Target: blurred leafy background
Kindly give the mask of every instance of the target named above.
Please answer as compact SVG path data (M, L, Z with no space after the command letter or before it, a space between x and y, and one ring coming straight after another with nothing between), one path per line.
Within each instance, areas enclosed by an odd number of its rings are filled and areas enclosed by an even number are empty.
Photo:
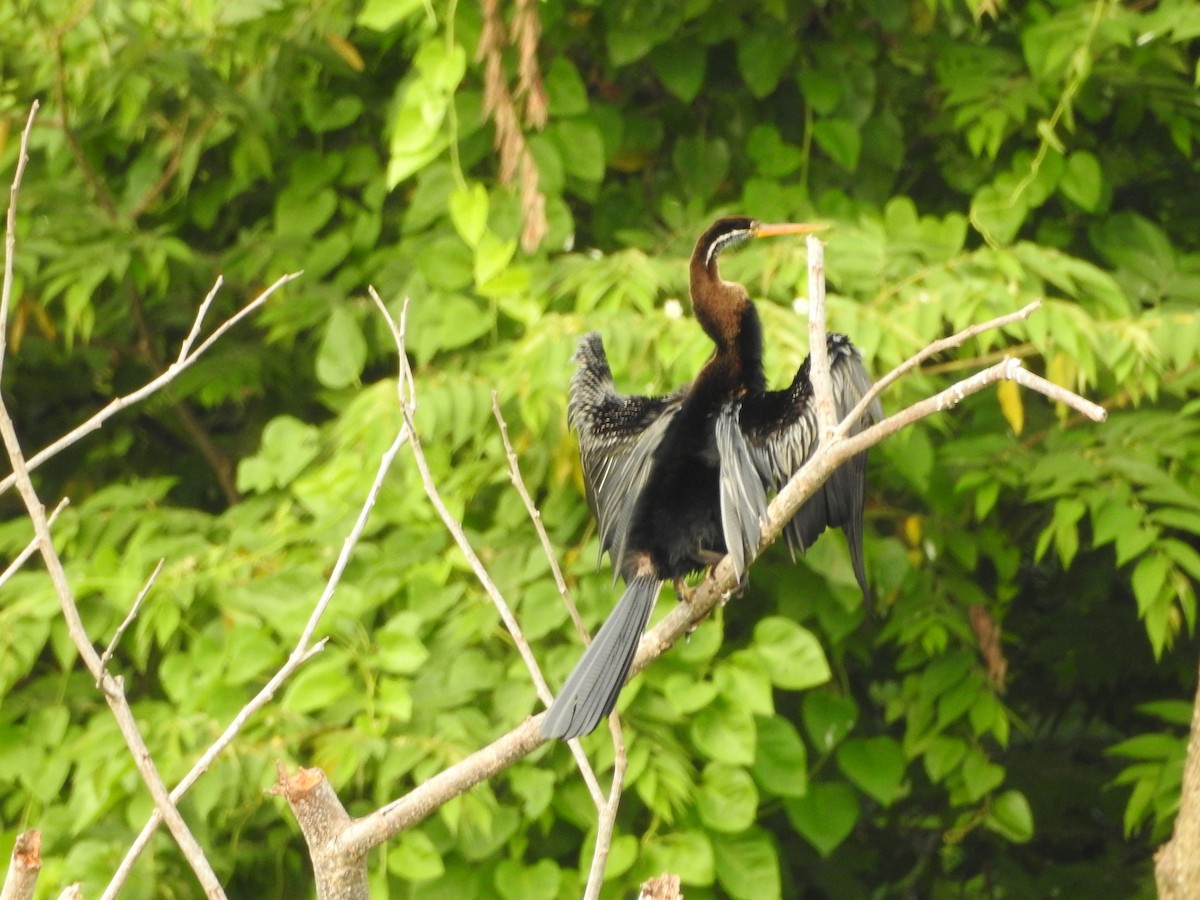
M19 208L19 249L3 391L30 452L168 365L215 276L227 279L214 311L226 313L288 270L306 273L165 393L123 415L36 473L43 499L72 498L55 531L93 640L106 643L159 557L165 570L116 658L161 771L172 783L288 654L397 425L391 341L364 293L372 283L397 312L405 299L420 394L418 424L443 492L517 612L554 684L580 652L520 502L510 487L490 406L494 389L583 613L597 623L612 603L564 414L571 347L584 330L601 330L622 387L658 392L688 379L707 355L705 336L667 301L686 300L686 257L697 234L720 212L829 222L830 327L850 333L878 374L948 331L1045 297L1036 318L927 366L884 398L891 411L1006 353L1110 409L1102 427L1006 386L908 430L872 453L866 557L881 599L878 617L864 615L841 538L827 538L794 565L776 548L753 571L749 590L641 677L622 699L631 764L605 891L619 897L664 868L681 874L687 897L1130 897L1152 893L1150 856L1172 826L1196 674L1200 429L1200 217L1196 210L1200 7L1190 0L1122 4L1105 0L751 0L548 0L544 2L20 0L0 6L0 172L10 180L30 101L43 101ZM504 732L536 708L535 694L504 630L403 462L396 467L322 630L333 638L182 803L232 896L293 897L310 881L300 838L281 803L264 795L278 761L324 767L353 813L370 810ZM77 879L91 895L104 884L151 808L104 704L75 660L45 574L32 563L0 592L0 850L27 826L44 833L43 895ZM371 860L378 897L570 898L580 893L596 815L567 753L554 745L452 803ZM805 352L802 247L780 240L722 261L762 302L772 380L784 383ZM138 867L128 897L192 897L191 873L162 834ZM31 537L17 497L0 496L0 555L12 557ZM604 767L612 754L603 735L589 743Z

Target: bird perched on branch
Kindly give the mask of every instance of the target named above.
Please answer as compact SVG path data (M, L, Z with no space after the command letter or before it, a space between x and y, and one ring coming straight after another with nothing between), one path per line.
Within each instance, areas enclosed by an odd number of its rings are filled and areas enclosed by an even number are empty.
M573 357L580 364L571 384L568 416L578 435L588 499L597 518L602 552L609 552L615 571L627 582L625 592L570 676L540 725L543 738L571 738L591 731L614 707L662 584L713 565L728 553L740 579L756 550L767 507L766 490L780 490L816 449L819 434L807 359L787 389L767 391L762 361L763 339L760 318L744 287L721 279L716 262L721 251L752 238L811 232L819 226L799 224L767 225L746 217L718 219L698 240L690 261L690 290L695 318L717 347L694 381L665 396L647 397L617 393L599 334L587 334ZM846 531L856 578L865 595L870 595L861 551L866 459L862 453L840 467L797 513L784 530L790 547L803 551L830 525ZM831 333L827 339L837 419L848 415L873 384L848 337ZM882 417L876 400L854 431Z

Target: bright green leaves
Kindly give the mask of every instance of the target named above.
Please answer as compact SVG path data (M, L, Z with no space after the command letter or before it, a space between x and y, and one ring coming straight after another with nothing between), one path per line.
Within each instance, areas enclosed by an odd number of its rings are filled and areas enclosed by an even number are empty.
M755 641L754 646L766 666L772 681L776 686L789 690L801 690L821 684L829 680L831 671L819 642L811 632L792 621L781 617L770 617L759 622L754 631Z
M460 45L447 46L445 38L439 36L425 43L416 54L413 72L400 87L398 106L390 124L389 159L386 176L389 189L410 177L437 158L447 146L451 138L446 121L456 90L466 71L466 53Z
M764 790L781 797L803 797L808 785L807 752L805 746L794 726L784 718L775 716L756 718L757 728L756 755L750 771L755 780Z
M867 794L884 806L889 805L904 793L904 780L906 760L898 743L890 737L882 736L875 738L856 738L845 741L837 748L836 755L839 767L846 776Z
M818 750L823 753L829 752L844 738L850 733L858 719L858 706L852 698L838 695L825 691L816 691L805 694L802 711L805 727L810 739Z
M543 859L531 865L524 865L511 860L503 860L496 869L495 882L499 896L508 900L552 900L559 895L562 878L562 871L552 860Z
M257 454L242 461L238 469L238 488L242 491L264 492L274 488L288 486L319 453L319 434L317 429L290 416L281 416L270 421L264 429L260 449Z
M1034 831L1033 815L1028 801L1024 794L1014 789L1002 793L993 799L988 810L985 825L1013 843L1026 843L1032 838Z
M781 896L778 853L770 834L761 828L755 827L738 834L727 835L714 842L715 867L718 880L729 896L741 900L770 900Z
M318 352L316 362L316 374L321 383L327 387L335 389L347 387L357 382L367 358L367 344L361 328L353 312L340 304L331 311Z
M735 833L743 831L753 825L758 803L758 794L752 778L744 768L719 763L712 763L703 770L697 802L697 808L701 821L709 828L720 833Z
M1132 761L1116 778L1116 784L1132 785L1124 816L1124 829L1127 836L1131 835L1147 821L1151 823L1157 843L1168 835L1179 805L1180 790L1187 753L1187 730L1192 718L1191 704L1180 701L1162 701L1141 705L1140 711L1151 715L1172 729L1132 737L1109 748L1108 754Z
M804 797L789 799L784 804L789 820L793 826L822 856L827 857L834 852L849 835L858 820L859 810L858 798L853 789L845 782L822 782L810 784Z
M445 871L443 857L434 843L422 829L408 829L401 833L388 852L388 867L390 871L407 881L414 882L428 881L441 877Z

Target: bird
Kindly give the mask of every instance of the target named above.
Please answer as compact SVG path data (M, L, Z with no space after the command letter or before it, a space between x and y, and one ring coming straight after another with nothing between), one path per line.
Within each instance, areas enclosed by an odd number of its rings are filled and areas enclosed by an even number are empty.
M739 579L744 582L747 561L753 557L766 516L767 492L780 490L817 448L818 427L807 358L787 388L768 391L763 365L763 328L754 303L742 285L721 279L717 265L721 252L750 239L815 231L822 226L803 223L765 224L746 216L720 218L700 236L689 261L689 284L694 317L716 347L693 381L661 397L618 393L599 333L584 335L572 359L578 364L570 385L567 421L577 434L587 498L597 520L601 554L609 553L615 577L625 580L625 591L570 675L540 724L540 737L569 739L591 732L614 707L663 582L670 580L681 590L684 577L714 565L728 554ZM862 550L866 476L865 451L842 465L800 509L784 530L790 549L803 551L828 527L840 526L847 536L854 573L868 603L871 599ZM873 385L860 354L845 334L826 335L837 419L847 416ZM853 434L883 417L877 398L851 430Z

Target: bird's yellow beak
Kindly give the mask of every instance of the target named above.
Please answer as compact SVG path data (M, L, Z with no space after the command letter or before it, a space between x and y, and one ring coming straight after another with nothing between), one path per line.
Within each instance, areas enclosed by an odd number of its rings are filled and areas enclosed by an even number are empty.
M755 234L757 238L793 234L804 234L816 232L829 228L829 224L793 223L780 223L776 224L760 224Z

